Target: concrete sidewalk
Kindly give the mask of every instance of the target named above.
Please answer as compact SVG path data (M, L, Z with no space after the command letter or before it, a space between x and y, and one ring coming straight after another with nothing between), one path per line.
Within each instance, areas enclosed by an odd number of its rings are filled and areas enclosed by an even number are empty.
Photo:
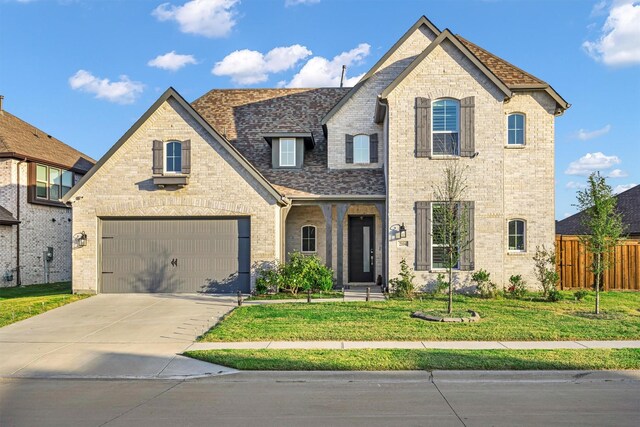
M640 348L640 340L633 341L376 341L372 342L362 341L289 341L239 342L203 342L195 343L188 347L185 351L204 350L237 349L352 349L450 349L473 350L521 350L540 349L544 350L561 349L605 349Z

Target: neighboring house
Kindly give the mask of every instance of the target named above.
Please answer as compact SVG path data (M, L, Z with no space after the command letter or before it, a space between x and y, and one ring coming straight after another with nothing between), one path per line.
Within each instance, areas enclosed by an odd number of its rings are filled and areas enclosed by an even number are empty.
M336 285L369 284L396 276L403 257L413 267L420 287L432 282L442 269L443 248L433 238L434 185L442 181L445 159L466 165L469 187L464 200L470 211L471 244L459 264L459 281L466 282L471 271L485 268L499 284L515 273L533 281L532 248L554 242L554 119L570 106L549 85L447 30L441 31L422 16L353 88L213 90L189 105L173 88L167 90L64 199L73 204L74 232L87 234L86 246L74 250L73 287L78 292L143 292L250 291L257 268L295 251L319 255L336 273Z
M2 97L0 97L0 286L11 286L66 281L71 280L71 208L59 201L71 188L95 163L92 159L28 123L2 109Z
M637 185L615 196L617 200L617 210L621 215L623 223L625 227L625 235L628 239L640 241L640 185ZM582 224L584 217L584 211L581 211L560 221L556 221L556 234L559 236L576 236L589 234Z

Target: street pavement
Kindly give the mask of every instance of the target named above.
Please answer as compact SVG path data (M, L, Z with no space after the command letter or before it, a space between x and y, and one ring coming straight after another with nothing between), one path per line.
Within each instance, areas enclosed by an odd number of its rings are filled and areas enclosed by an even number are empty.
M606 372L440 372L411 371L410 372L243 372L231 375L185 380L124 380L0 379L0 426L30 426L153 426L306 426L564 426L637 426L640 419L640 371Z

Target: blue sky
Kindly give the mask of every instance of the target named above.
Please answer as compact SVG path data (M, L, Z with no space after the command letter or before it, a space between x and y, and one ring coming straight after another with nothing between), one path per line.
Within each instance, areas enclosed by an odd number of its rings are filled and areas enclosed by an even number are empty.
M342 63L348 64L348 83L357 81L423 13L441 29L447 28L548 82L573 106L556 121L556 217L560 219L575 211L575 194L592 170L600 170L618 191L640 181L640 2L629 0L599 1L577 0L521 1L513 0L405 1L323 0L174 0L170 1L0 0L0 94L5 95L5 109L97 159L103 155L168 86L173 86L190 102L213 88L337 85Z

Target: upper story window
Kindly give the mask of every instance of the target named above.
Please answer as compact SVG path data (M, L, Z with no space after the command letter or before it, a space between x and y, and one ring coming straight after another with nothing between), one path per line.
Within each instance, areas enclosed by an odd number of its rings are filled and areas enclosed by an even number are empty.
M177 141L170 141L165 144L165 172L170 173L182 173L182 143Z
M459 119L460 105L459 101L452 99L441 99L433 102L432 109L432 153L435 155L447 155L458 156L460 152L459 145Z
M73 172L58 168L40 164L36 164L35 185L35 198L37 199L57 202L70 190L73 185Z
M281 138L280 142L279 165L281 166L296 167L296 138Z
M312 225L307 225L302 227L301 234L301 252L306 253L316 253L316 227Z
M516 113L508 115L508 145L525 145L525 115L520 113Z
M355 135L353 141L353 163L370 163L370 140L369 135Z
M515 220L510 220L508 224L508 250L515 252L525 252L525 221L517 219Z

